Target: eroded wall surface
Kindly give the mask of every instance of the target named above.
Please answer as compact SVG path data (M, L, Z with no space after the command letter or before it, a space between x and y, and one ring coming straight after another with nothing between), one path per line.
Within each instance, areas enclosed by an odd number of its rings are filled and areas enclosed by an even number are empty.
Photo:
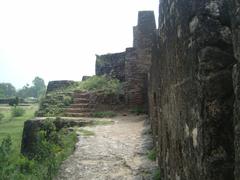
M156 43L156 27L154 13L153 11L140 11L138 14L138 24L133 29L133 48L127 48L125 52L121 53L109 54L97 56L96 63L96 75L107 75L111 77L116 78L123 82L124 82L125 100L127 105L131 107L137 107L141 108L143 107L146 109L148 103L147 96L148 92L147 77L151 64L152 54L153 48Z
M96 65L95 72L96 70L96 75L107 75L113 78L116 78L120 80L120 81L124 81L125 79L125 52L120 53L109 54L98 56L97 54L96 61Z
M150 110L153 130L155 131L155 142L159 156L159 163L163 179L211 180L234 179L234 139L233 116L233 107L234 97L232 81L232 67L235 62L233 55L230 20L228 6L226 2L222 0L160 0L159 30L157 34L158 40L157 52L152 61L153 65L150 72L149 81L149 98Z
M128 105L133 106L138 106L140 107L145 106L144 108L146 109L148 101L147 98L148 87L147 82L147 76L150 69L152 56L152 52L156 42L156 28L154 12L152 11L140 11L138 15L138 24L133 29L133 48L128 48L126 51L125 73L126 87L126 100Z
M58 81L50 81L47 86L47 93L49 93L53 91L60 90L68 87L74 84L76 82L69 80L60 80Z
M240 1L238 0L230 0L229 3L230 9L230 13L232 25L233 38L234 52L235 58L237 59L237 63L234 67L233 72L233 83L235 96L234 111L234 130L235 136L234 136L235 156L235 178L236 180L240 180Z

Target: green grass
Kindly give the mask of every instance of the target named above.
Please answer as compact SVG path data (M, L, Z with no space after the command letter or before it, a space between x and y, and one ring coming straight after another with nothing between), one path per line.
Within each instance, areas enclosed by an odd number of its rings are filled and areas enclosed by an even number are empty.
M155 149L153 149L149 151L147 156L149 157L147 158L153 161L155 161L157 156L157 153Z
M154 173L153 180L161 180L161 177L160 170L156 170Z
M112 78L105 76L100 76L94 75L96 76L93 76L84 81L76 82L72 85L66 88L60 89L55 90L57 91L52 92L53 94L56 93L62 92L67 93L77 91L82 91L99 92L99 91L104 93L105 94L118 94L122 93L123 90L121 82L117 79Z
M11 109L11 116L14 117L20 117L24 115L25 111L25 109L17 106L13 107Z
M116 113L112 111L102 111L100 112L95 112L91 114L93 115L91 116L100 118L109 117L115 117L116 115Z
M4 116L3 120L0 123L0 143L6 136L10 135L12 140L13 148L17 155L18 153L19 155L20 149L22 136L23 126L25 121L34 117L34 114L37 109L37 105L35 104L36 105L26 106L22 106L23 109L24 107L25 113L20 117L12 117L11 114L11 107L7 105L1 105L0 108L0 114L1 112Z
M46 159L40 160L36 158L30 160L20 154L20 148L21 144L22 134L23 127L25 120L33 118L37 107L36 105L27 107L23 107L27 112L21 117L11 117L10 112L11 107L5 106L0 106L0 112L5 115L5 120L0 125L0 179L2 178L6 180L18 179L21 180L33 180L52 179L57 173L59 167L63 160L64 160L72 153L75 148L75 144L77 140L76 132L70 132L66 129L63 129L59 132L54 130L50 133L56 137L61 141L60 146L53 140L49 140L44 138L39 140L46 146L38 146L41 148L36 152L43 153L47 153ZM2 142L6 141L6 137L10 137L10 146L3 145ZM7 148L7 151L1 151Z
M92 131L90 131L82 128L78 128L80 129L77 129L77 132L82 136L93 136L96 134Z
M57 92L53 92L48 94L47 95L47 96L41 99L40 104L40 108L38 112L37 111L37 116L54 117L59 116L63 116L64 110L65 107L70 105L71 104L73 100L71 96L66 93L67 94Z
M109 125L115 123L113 121L109 120L98 120L93 122L93 126L96 126L101 125L99 126L104 125L102 126L106 125Z
M123 94L123 90L122 83L117 79L112 78L105 76L93 76L84 81L76 82L72 85L68 87L58 89L50 93L49 93L43 98L42 99L40 103L40 108L37 114L37 116L53 117L60 116L64 116L64 109L65 107L70 105L73 101L73 100L71 96L72 93L77 91L84 92L89 92L101 94L101 95L106 96L110 95L111 96L115 96L119 99L120 95ZM95 117L112 117L115 115L114 114L110 112L105 112L107 113L96 113Z
M106 94L119 94L122 89L122 87L120 81L117 79L110 78L105 76L93 76L89 78L86 81L82 81L75 84L76 85L72 87L72 90L89 91L102 91Z

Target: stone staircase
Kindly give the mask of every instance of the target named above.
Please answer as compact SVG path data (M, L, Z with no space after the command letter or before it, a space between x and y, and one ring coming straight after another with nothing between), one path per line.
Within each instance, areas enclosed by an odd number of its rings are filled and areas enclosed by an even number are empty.
M91 116L91 114L94 110L94 105L90 103L89 98L90 98L90 94L87 92L76 92L78 91L74 92L72 96L73 98L73 102L70 106L65 109L65 116L68 117L86 117Z

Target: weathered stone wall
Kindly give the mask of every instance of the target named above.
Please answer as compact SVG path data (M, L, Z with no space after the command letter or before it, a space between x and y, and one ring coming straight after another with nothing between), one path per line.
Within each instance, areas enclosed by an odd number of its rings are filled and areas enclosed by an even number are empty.
M152 53L153 49L156 39L156 28L155 19L153 11L140 11L138 15L138 24L133 29L134 39L133 44L133 48L128 48L126 51L125 73L126 87L126 100L128 105L133 106L140 106L147 105L147 90L148 92L147 85L147 75L149 71L151 64Z
M74 81L66 80L62 80L58 81L50 81L48 84L47 89L47 93L60 89L63 89L68 87L74 84L75 83Z
M149 80L149 101L152 126L155 133L155 144L157 144L159 156L159 163L163 179L212 180L234 179L234 161L233 106L234 99L232 81L232 67L236 60L233 58L230 24L230 20L228 14L228 7L226 2L222 0L160 0L160 9L157 53L153 57Z
M114 110L117 110L124 109L125 105L125 100L123 95L113 94L106 94L106 93L102 91L97 91L99 92L94 92L90 93L89 100L89 102L92 106L93 104L94 112L106 111Z
M125 79L125 74L124 76L125 68L125 52L121 52L123 53L105 54L107 55L96 56L96 68L95 66L96 75L107 75L113 78L116 78L120 80L120 81L124 81Z
M140 11L138 15L138 24L133 29L134 40L133 41L133 48L127 48L125 52L121 53L109 54L97 56L96 63L96 75L108 75L118 79L124 83L125 97L125 103L131 107L143 107L146 109L148 103L147 96L148 89L147 80L147 76L151 65L151 61L153 48L156 43L156 27L154 13L153 11Z
M88 79L92 77L90 76L83 76L82 79L82 81L86 81Z
M234 111L234 130L235 135L234 139L235 153L235 180L240 180L240 10L239 12L240 6L240 1L238 0L229 0L230 10L230 15L232 22L233 41L235 58L237 59L237 63L234 67L233 74L233 78L234 84L233 82L235 96Z
M56 127L57 132L58 131L63 128L74 127L78 126L81 127L89 125L92 125L94 121L93 120L89 120L78 118L80 119L64 118L57 119L53 118L36 118L34 119L33 119L25 121L23 130L21 146L21 153L25 156L31 159L33 158L39 153L37 148L36 147L37 142L38 144L39 138L39 131L43 129L45 120L47 119L52 121Z

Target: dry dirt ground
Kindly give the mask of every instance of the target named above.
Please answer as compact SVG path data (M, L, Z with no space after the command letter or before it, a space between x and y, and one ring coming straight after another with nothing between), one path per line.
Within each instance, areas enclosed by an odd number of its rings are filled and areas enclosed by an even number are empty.
M149 160L148 155L149 152L152 148L152 139L150 133L150 128L146 120L148 118L143 115L140 116L128 115L126 116L118 116L111 119L113 123L107 125L103 125L84 127L79 136L79 140L76 146L76 150L61 166L57 180L77 180L81 179L88 180L152 180L157 168L156 162Z

